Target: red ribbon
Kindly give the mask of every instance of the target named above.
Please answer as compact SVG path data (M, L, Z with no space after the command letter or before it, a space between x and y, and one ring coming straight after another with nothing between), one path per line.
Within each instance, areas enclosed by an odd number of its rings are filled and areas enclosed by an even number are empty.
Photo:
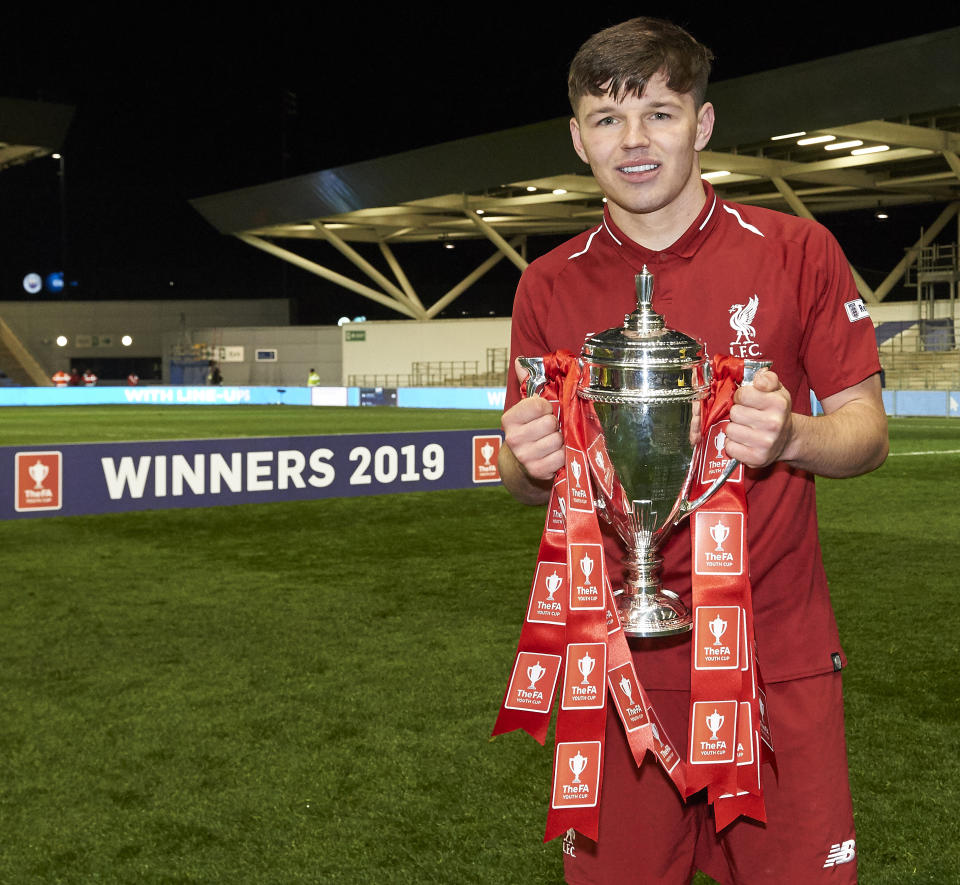
M541 395L557 404L565 442L565 465L555 477L538 556L537 566L511 678L492 734L523 728L542 744L545 739L558 685L560 690L552 787L544 842L572 828L597 840L607 704L613 700L638 767L650 750L684 796L684 764L653 709L638 678L618 616L605 566L603 542L594 505L593 482L610 483L613 473L598 426L589 419L589 408L577 395L579 363L571 353L561 351L543 358L547 384Z
M594 505L593 483L599 483L615 501L622 495L590 407L578 397L579 363L571 353L560 351L543 358L547 383L540 395L554 403L565 439L565 465L555 477L538 554L536 570L513 670L492 734L524 729L542 744L546 737L558 686L560 691L552 790L544 840L548 841L572 828L597 840L607 706L612 697L638 767L650 750L685 798L706 787L718 831L741 815L766 821L760 781L760 763L774 760L754 639L747 550L746 503L741 467L692 517L694 630L691 657L691 713L687 760L682 759L662 727L638 678L618 616L604 560L603 542ZM732 357L713 357L711 390L700 426L708 428L702 459L690 488L691 500L703 492L726 464L720 435L743 372L743 361Z
M713 806L717 832L741 815L765 822L766 817L760 782L760 764L774 760L755 645L747 541L747 505L741 464L730 477L690 519L692 544L693 640L691 648L691 697L686 796L706 787L708 800ZM700 426L707 428L702 463L691 487L691 499L705 491L728 462L723 453L723 437L734 393L744 374L741 359L719 356L713 358L712 395Z

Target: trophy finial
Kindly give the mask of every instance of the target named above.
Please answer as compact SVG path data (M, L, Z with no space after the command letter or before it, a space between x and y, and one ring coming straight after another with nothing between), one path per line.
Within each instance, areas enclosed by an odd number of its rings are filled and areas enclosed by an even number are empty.
M638 310L652 309L653 283L653 275L644 264L641 274L635 275L635 281L637 304Z
M641 273L635 275L635 284L637 304L636 310L625 317L624 328L644 335L659 334L665 327L663 317L654 311L652 305L654 277L645 264Z

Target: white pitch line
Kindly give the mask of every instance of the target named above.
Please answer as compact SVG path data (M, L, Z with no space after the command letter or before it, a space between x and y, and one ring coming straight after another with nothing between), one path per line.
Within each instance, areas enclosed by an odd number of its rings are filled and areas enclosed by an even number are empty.
M907 452L890 452L888 457L901 456L914 456L935 455L956 454L960 454L960 449L950 449L948 450L911 451Z

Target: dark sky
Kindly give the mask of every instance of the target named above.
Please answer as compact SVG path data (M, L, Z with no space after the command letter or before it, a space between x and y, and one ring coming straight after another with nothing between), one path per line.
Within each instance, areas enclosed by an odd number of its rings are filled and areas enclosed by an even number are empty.
M304 13L277 3L218 15L169 10L113 16L51 13L50 20L9 16L0 81L0 95L67 103L77 108L65 147L66 257L72 298L305 296L300 320L327 323L345 311L394 318L368 302L357 303L304 274L217 233L187 204L192 198L566 114L565 72L578 46L590 33L639 13L666 16L685 26L717 54L713 79L725 79L958 25L960 13L928 12L856 22L809 14L813 6L793 5L789 25L782 25L782 5L749 15L731 4L607 4L594 4L604 11L557 18L554 5L415 4L385 11L355 4L356 12ZM62 262L61 201L56 162L46 158L0 174L0 298L21 297L20 281L27 270L53 270ZM475 314L484 312L486 297L497 310L508 304L517 273L503 262L481 291L463 304ZM441 292L486 256L489 246L472 256L468 250L435 275ZM294 114L284 114L286 94L296 95Z

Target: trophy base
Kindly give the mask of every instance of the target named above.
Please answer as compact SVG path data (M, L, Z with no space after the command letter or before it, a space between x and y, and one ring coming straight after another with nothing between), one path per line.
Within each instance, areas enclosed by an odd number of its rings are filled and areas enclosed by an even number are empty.
M682 634L692 630L692 615L676 594L660 587L657 593L639 593L633 596L620 596L618 612L623 630L627 636L637 638L651 638Z

